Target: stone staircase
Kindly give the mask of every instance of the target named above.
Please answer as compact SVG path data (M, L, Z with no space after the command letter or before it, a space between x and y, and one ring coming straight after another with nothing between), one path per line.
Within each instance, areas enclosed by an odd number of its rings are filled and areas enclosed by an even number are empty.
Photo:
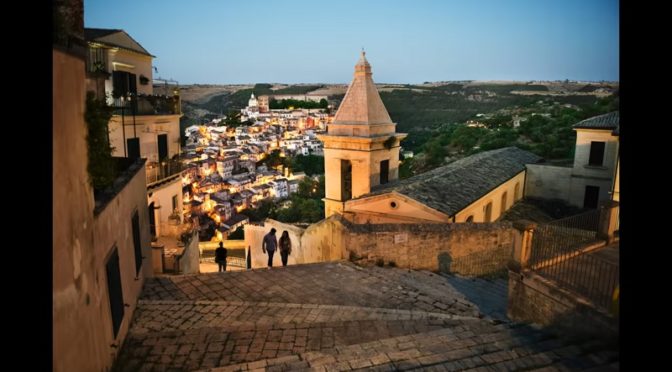
M328 371L337 370L428 370L447 371L470 370L540 370L548 371L601 370L619 370L618 355L614 348L592 340L566 340L536 327L509 322L505 317L505 289L503 281L475 279L390 268L360 268L348 263L331 263L255 272L210 274L175 278L168 282L163 278L147 283L143 299L139 302L129 333L115 364L115 371L237 371L256 370L279 371L310 370ZM304 292L258 289L255 285L266 281L291 288L299 278L312 287ZM335 284L325 273L340 279ZM223 300L231 293L237 300ZM247 292L237 292L238 286Z
M366 370L385 371L418 370L456 371L469 370L496 370L517 371L522 370L567 371L591 369L600 370L619 370L617 352L603 350L603 345L592 341L584 341L577 344L562 340L528 326L515 324L509 325L502 324L496 325L480 320L470 320L459 326L421 333L378 340L340 347L328 352L308 352L203 370L213 372L258 370L277 371L312 370L340 371L345 370Z

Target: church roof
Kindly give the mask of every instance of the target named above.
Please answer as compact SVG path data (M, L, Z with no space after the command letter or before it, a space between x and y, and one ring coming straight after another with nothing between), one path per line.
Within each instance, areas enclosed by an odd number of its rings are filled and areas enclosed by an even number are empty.
M610 129L615 130L619 128L620 120L620 116L619 111L615 111L609 113L589 118L582 121L578 123L573 126L574 128L597 129Z
M129 50L137 53L153 57L149 52L136 41L127 33L123 30L117 29L109 29L85 28L84 31L86 41L98 43L113 47Z
M365 56L365 52L363 50L359 60L355 67L354 78L347 91L334 118L334 124L392 124L391 119L383 103L372 79L371 67Z
M363 197L387 193L394 191L424 204L451 217L525 169L525 164L541 162L542 158L530 152L514 147L508 147L480 153L458 160L449 164L404 180L398 181L384 185Z

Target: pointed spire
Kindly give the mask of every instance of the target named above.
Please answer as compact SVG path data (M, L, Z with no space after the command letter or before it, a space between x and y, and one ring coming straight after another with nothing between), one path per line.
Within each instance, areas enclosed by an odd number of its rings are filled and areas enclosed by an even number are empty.
M357 63L355 67L355 74L359 73L358 72L362 73L371 74L371 67L368 61L365 56L366 54L363 47L360 56L360 58Z
M365 56L365 51L362 50L360 58L355 67L354 79L351 83L335 116L334 120L334 124L393 124L372 79L371 66Z

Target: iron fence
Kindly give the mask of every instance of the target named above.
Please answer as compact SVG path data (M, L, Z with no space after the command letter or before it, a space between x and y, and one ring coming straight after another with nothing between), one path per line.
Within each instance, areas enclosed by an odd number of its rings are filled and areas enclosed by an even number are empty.
M175 115L181 113L180 102L179 97L175 96L147 95L141 94L128 97L119 97L113 98L112 105L114 114L119 115Z
M154 163L147 166L146 172L147 180L147 184L149 185L167 178L174 175L181 173L185 168L184 164L178 159L171 159L169 160L165 160L159 163Z
M618 264L603 259L590 252L590 246L599 243L598 234L601 210L598 209L538 226L533 232L531 250L528 262L530 268L542 276L552 280L561 287L572 291L588 299L595 305L609 311L611 311L614 293L619 284L619 268Z
M554 221L541 225L537 226L533 233L531 254L528 262L531 266L554 258L565 253L573 252L593 242L598 241L597 237L600 214L600 210L593 210L588 212Z
M552 264L536 270L541 275L553 280L562 287L571 290L580 295L588 299L595 305L609 311L611 310L614 292L619 284L619 266L589 253L584 253L576 256L569 254L564 254L556 258Z

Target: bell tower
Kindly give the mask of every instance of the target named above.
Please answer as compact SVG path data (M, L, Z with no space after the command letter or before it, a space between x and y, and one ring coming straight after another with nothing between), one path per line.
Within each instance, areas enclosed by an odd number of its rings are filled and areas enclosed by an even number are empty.
M324 144L326 195L325 200L325 217L342 212L346 201L371 192L372 187L390 182L398 179L400 141L408 134L395 132L396 124L392 122L372 79L371 67L362 50L360 58L355 67L354 77L334 118L334 122L327 127L327 133L317 136Z

